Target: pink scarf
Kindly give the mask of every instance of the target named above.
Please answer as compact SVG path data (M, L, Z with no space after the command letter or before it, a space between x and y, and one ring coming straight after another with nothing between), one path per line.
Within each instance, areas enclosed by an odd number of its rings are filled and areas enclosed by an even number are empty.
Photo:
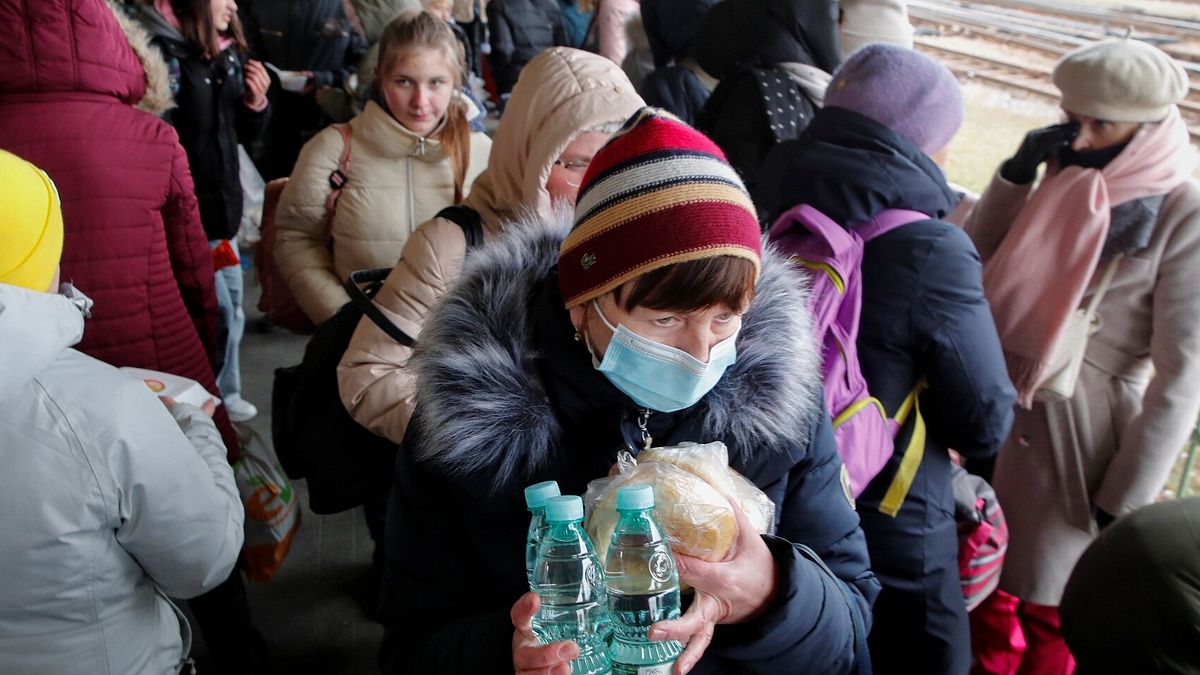
M182 25L171 5L169 0L154 0L153 6L155 11L171 26L177 30L182 31ZM218 35L218 45L219 53L225 50L234 43L234 40L224 35Z
M1166 119L1139 131L1124 150L1102 170L1071 166L1060 170L1050 170L1019 213L1008 234L984 268L983 282L1003 347L1010 376L1018 392L1018 403L1028 409L1070 315L1079 305L1097 266L1109 227L1111 207L1133 200L1168 193L1187 179L1195 165L1187 127L1174 106Z

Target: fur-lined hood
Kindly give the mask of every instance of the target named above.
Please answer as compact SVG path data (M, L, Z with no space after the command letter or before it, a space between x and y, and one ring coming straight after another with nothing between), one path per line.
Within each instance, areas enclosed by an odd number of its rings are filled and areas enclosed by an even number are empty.
M416 369L418 406L414 419L424 440L415 451L420 460L432 462L453 474L489 473L496 488L519 476L528 476L547 463L564 435L538 373L539 348L533 341L531 296L557 263L560 244L573 223L570 212L562 209L547 223L530 218L507 226L505 236L469 257L460 279L426 320L411 366ZM696 409L705 439L725 439L732 453L807 446L807 433L823 404L819 351L813 343L806 285L779 254L767 249L755 299L745 316L737 342L738 360Z
M168 67L160 51L151 44L151 35L141 23L127 14L125 10L114 0L107 0L134 53L142 65L146 83L146 91L136 105L140 109L160 116L176 106L171 92Z
M44 0L37 2L17 2L13 0L0 0L0 21L11 28L5 40L0 42L0 94L19 96L50 93L86 93L112 97L155 114L160 114L173 106L165 63L150 43L145 30L132 21L119 5L92 0Z

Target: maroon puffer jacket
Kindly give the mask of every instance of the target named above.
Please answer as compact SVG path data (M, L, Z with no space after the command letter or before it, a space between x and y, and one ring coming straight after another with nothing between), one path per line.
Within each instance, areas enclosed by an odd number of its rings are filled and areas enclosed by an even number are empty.
M162 111L170 102L165 66L138 29L118 20L103 0L0 0L0 24L7 28L0 46L0 146L40 166L54 181L61 195L65 231L62 276L96 301L78 349L109 364L162 370L197 380L213 393L217 392L209 355L216 346L217 313L212 260L199 216L187 159L173 128L157 116L135 108L135 103ZM234 460L238 453L235 434L222 407L216 418Z

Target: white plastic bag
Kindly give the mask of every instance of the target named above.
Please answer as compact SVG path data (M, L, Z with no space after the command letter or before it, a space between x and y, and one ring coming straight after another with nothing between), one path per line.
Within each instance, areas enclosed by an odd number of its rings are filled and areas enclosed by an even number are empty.
M236 483L245 509L245 543L241 554L244 572L251 582L268 582L281 566L300 524L301 514L294 488L281 467L274 452L255 431L246 427L248 434L241 435L241 457L233 466Z

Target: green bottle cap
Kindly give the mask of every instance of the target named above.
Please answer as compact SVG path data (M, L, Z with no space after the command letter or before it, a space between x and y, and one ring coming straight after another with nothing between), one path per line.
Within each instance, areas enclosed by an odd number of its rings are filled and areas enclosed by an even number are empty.
M655 504L653 486L645 484L634 484L619 487L616 493L616 508L620 511L640 510L653 508Z
M560 495L560 489L556 481L545 481L525 487L524 494L527 506L530 510L544 507L547 499Z
M565 522L582 520L584 511L582 499L578 496L558 496L547 499L545 503L546 509L546 519L551 522Z

